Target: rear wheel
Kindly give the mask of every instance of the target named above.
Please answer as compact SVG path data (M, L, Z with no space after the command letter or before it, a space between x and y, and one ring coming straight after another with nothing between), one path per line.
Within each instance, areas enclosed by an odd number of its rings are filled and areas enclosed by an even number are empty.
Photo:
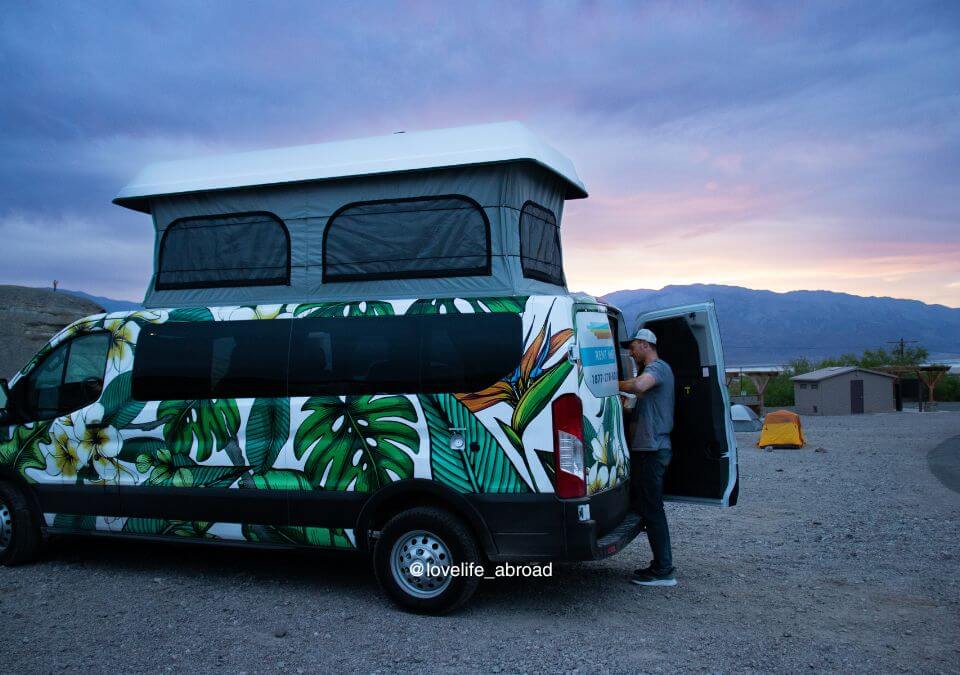
M462 520L450 513L438 508L424 507L405 511L392 518L383 529L374 551L374 565L377 578L385 593L402 608L419 613L442 614L449 612L466 602L476 590L482 575L481 556L474 536ZM453 564L462 571L459 577L448 572Z
M0 564L11 566L29 562L36 558L40 549L41 539L38 516L31 507L25 495L16 485L6 481L0 481Z

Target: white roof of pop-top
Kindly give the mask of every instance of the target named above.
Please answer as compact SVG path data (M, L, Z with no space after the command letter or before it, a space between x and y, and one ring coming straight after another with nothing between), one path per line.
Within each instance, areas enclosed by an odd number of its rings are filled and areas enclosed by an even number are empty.
M544 142L518 121L497 123L381 136L152 164L143 169L136 178L119 192L113 203L149 213L148 197L235 188L323 180L430 169L525 160L533 161L562 177L567 184L567 198L582 198L588 195L571 160Z

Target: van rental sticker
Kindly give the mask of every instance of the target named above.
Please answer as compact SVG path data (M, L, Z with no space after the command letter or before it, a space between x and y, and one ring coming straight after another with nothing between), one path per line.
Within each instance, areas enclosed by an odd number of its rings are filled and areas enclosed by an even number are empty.
M597 396L611 396L616 394L618 389L617 354L610 325L605 313L598 312L578 312L577 317L577 331L580 361L583 371L583 378L592 393Z

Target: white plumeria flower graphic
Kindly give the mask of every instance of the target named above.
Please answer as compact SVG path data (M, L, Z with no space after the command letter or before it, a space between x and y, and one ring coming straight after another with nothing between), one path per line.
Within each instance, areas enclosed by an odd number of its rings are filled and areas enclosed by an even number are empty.
M588 488L588 494L592 494L603 490L608 486L610 479L610 474L609 470L606 466L599 464L595 464L589 469L587 478Z
M594 438L591 443L592 452L594 460L599 463L605 465L609 465L611 459L609 451L610 437L608 432L604 431L601 436Z
M112 426L103 424L104 410L101 404L93 404L87 408L79 418L74 420L74 436L80 448L88 454L89 461L101 479L109 481L115 478L119 469L118 463L115 459L121 448L122 438L119 431Z

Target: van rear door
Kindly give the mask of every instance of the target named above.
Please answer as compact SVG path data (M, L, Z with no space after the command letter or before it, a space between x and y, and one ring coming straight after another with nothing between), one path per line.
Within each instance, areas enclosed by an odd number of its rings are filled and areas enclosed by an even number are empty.
M652 311L639 315L636 328L649 328L656 335L659 356L671 366L675 376L676 400L672 437L673 457L665 478L665 497L672 500L710 503L726 506L734 505L738 497L737 451L724 375L725 370L718 322L713 302Z

